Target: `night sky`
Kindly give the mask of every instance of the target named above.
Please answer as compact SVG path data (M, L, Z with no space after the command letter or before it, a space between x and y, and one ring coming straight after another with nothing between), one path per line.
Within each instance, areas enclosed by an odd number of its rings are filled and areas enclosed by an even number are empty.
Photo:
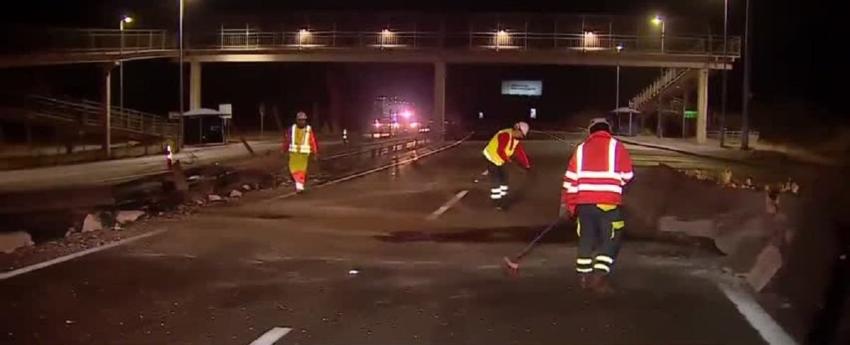
M818 121L848 121L843 82L850 76L839 64L848 58L842 50L847 31L844 17L850 6L842 1L751 0L754 14L753 96L756 122L769 122L773 113L786 109L799 109ZM310 99L326 103L332 90L322 86L331 77L335 83L346 85L347 108L369 108L372 95L398 90L424 107L430 107L431 87L430 66L330 66L318 64L312 66L226 65L205 69L205 100L213 103L229 101L245 109L256 107L257 102L281 102L282 112L310 106ZM275 16L302 10L346 11L395 10L431 12L494 12L509 11L614 14L644 16L659 12L671 17L682 17L711 23L712 31L721 33L723 0L613 1L515 1L493 0L485 2L461 1L429 1L418 4L410 1L333 1L187 0L187 28L214 24L225 18L254 18L265 21L274 20ZM588 109L604 110L613 107L614 73L612 68L521 66L452 66L450 70L448 113L476 114L477 109L512 112L527 106L524 101L495 104L488 97L498 97L486 90L498 90L498 81L503 78L544 79L544 97L533 102L547 113L559 116ZM6 25L69 27L113 27L124 12L137 17L136 27L173 29L176 25L176 1L114 1L100 0L60 1L31 0L11 18L11 11L4 11ZM158 95L176 93L176 67L166 62L146 62L128 66L127 104L162 113L174 107L175 100ZM71 95L97 97L95 90L85 85L97 85L86 67L56 67L75 78L39 86ZM627 100L658 72L633 68L623 73L622 97ZM741 35L743 28L744 0L730 0L730 35ZM730 113L740 112L740 63L730 77ZM3 80L26 79L25 75L50 73L42 69L16 73L2 70ZM719 93L719 78L712 77L712 94ZM484 83L477 88L465 88L469 83ZM719 104L719 97L712 97L712 106Z

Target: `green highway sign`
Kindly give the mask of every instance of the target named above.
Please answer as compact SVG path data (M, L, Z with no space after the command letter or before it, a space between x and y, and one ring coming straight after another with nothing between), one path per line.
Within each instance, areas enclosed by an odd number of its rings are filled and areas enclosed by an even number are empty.
M688 118L689 119L693 118L697 118L698 112L693 110L685 110L684 113L684 118Z

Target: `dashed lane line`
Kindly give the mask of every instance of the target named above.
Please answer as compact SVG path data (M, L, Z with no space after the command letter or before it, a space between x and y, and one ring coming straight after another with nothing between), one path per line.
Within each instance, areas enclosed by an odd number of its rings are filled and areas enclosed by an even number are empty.
M457 193L453 198L448 201L443 205L432 213L425 219L429 220L434 220L438 218L452 207L468 194L468 190L464 190Z
M250 345L272 345L276 343L280 339L287 334L292 330L291 328L279 327L274 327L268 331L252 342L251 341Z

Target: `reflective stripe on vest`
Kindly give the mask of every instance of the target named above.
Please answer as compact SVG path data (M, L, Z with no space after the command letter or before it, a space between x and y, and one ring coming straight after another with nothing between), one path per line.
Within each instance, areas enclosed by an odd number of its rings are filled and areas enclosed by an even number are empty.
M291 139L289 151L292 153L310 154L311 152L310 138L311 134L311 126L306 126L303 130L304 134L301 144L297 143L297 139L296 135L298 130L297 125L293 125L291 129Z
M577 182L580 178L601 179L609 179L616 180L619 185L596 184L594 185L577 183L573 186L568 187L566 182L563 187L576 191L607 191L621 194L622 190L621 186L625 183L625 180L631 179L632 173L616 173L616 155L617 141L611 137L609 143L607 153L607 160L608 164L607 171L583 171L583 148L584 144L579 145L576 152L576 173L567 171L565 175L567 178Z
M502 166L505 162L498 153L498 137L503 133L507 133L510 137L509 142L505 150L506 156L510 158L513 155L516 148L520 141L513 138L512 129L503 129L495 134L488 143L483 152L484 155L489 161L498 166Z

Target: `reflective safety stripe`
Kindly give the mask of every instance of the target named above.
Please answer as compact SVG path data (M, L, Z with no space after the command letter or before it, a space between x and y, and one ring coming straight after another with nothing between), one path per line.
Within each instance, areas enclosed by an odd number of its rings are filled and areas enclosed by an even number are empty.
M509 189L509 186L505 185L500 185L500 187L498 187L502 190L506 190L505 191Z
M608 256L604 255L599 255L594 259L598 262L604 262L608 264L612 264L614 263L614 259Z
M625 227L625 222L623 221L614 221L616 222L612 222L612 228L615 230L619 230Z
M583 162L583 148L584 144L580 144L577 148L576 155L576 171L578 175L582 172Z
M576 230L577 236L580 237L581 235L581 227L580 220L577 220L576 225L577 223Z
M298 130L297 125L293 125L291 129L291 135L290 152L295 153L304 153L308 154L311 153L312 149L310 144L311 128L310 126L307 126L303 129L304 133L303 138L301 143L297 143L297 137L296 135Z
M634 175L634 173L632 172L625 172L620 174L622 179L627 181L632 179Z
M577 266L576 270L577 272L582 273L589 273L593 272L593 269L591 268L578 268Z
M576 261L577 264L582 265L589 265L593 263L593 260L589 258L578 258Z
M610 272L610 270L611 270L609 266L601 263L596 263L598 264L594 264L593 269L600 270L602 270L606 272Z
M617 142L615 139L611 138L609 142L608 155L608 171L613 174L615 171L616 152Z
M580 177L579 176L577 173L569 171L568 170L565 174L565 177L572 180L576 180Z
M622 186L610 185L584 184L580 184L576 187L578 192L583 191L606 192L611 192L615 193L622 194Z
M492 199L502 199L503 197L503 195L499 194L493 194L489 197Z
M617 208L617 205L605 204L598 204L595 206L601 210L607 212L613 210Z

